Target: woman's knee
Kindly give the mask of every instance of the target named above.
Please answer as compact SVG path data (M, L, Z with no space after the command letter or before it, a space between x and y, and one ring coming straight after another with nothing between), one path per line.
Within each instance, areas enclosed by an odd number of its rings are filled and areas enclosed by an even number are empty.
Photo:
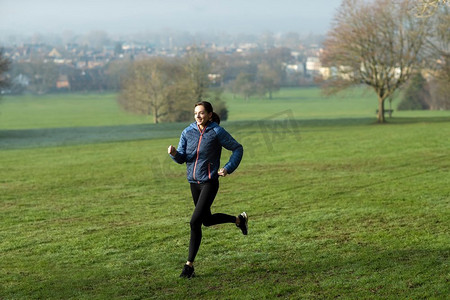
M214 225L210 217L205 217L207 218L192 218L190 222L191 229L196 229L201 228L202 224L207 227Z
M203 225L207 227L210 226L214 225L213 224L212 220L210 219L212 218L205 218L203 221Z
M202 223L202 222L201 218L191 218L190 222L190 226L192 230L201 229Z

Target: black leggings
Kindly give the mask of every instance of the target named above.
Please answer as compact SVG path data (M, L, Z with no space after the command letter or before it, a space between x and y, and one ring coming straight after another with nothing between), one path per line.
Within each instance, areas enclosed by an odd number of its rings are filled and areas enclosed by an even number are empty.
M201 225L210 226L225 223L235 223L237 217L221 213L211 214L210 208L214 200L219 188L219 180L212 180L214 181L199 184L191 183L190 186L195 208L191 218L190 224L191 230L188 261L193 262L199 249L202 237L202 232Z

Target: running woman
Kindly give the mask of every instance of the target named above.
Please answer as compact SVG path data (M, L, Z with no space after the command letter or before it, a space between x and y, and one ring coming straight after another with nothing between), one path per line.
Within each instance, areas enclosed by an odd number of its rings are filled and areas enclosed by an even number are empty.
M225 223L234 223L246 236L248 229L248 218L245 212L237 216L220 213L212 214L210 209L219 188L219 176L225 177L237 168L243 156L243 148L226 130L219 126L220 119L209 102L203 101L194 105L194 113L195 121L182 132L177 150L171 144L168 148L168 152L172 159L179 164L186 163L187 167L187 179L189 183L195 207L190 222L191 233L190 231L189 255L180 277L189 278L194 277L194 260L199 249L202 237L202 225L209 226ZM222 147L233 152L226 165L220 169L220 160Z

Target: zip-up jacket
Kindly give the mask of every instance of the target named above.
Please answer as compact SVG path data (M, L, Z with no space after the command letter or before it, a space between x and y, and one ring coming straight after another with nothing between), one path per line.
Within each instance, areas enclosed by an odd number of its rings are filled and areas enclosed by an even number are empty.
M187 180L191 183L202 183L219 178L218 171L220 168L220 158L223 147L233 152L230 158L224 167L229 175L238 167L243 155L243 147L224 129L214 122L208 122L202 131L195 122L182 131L176 155L174 156L170 155L174 161L180 164L186 163L187 167Z

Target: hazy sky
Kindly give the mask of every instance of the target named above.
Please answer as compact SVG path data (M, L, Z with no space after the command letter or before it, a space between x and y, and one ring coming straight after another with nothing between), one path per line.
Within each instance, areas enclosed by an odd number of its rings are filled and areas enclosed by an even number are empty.
M95 30L103 30L109 33L134 33L148 31L158 31L162 29L185 30L192 32L203 32L207 31L234 33L260 33L266 31L277 32L320 33L326 33L332 19L341 0L0 0L0 35L8 34L59 33L68 30L78 33L83 33Z

